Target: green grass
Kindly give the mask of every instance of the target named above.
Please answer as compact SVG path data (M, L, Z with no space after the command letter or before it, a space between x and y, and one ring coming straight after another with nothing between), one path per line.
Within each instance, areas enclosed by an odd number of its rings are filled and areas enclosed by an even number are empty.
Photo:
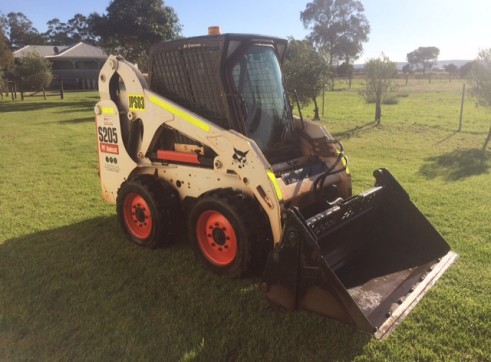
M183 239L170 247L151 251L139 248L127 241L119 230L113 206L105 204L100 197L93 116L97 93L68 93L65 99L27 99L23 101L0 100L0 360L71 361L129 360L209 361L255 361L259 360L302 361L403 361L491 361L491 213L490 160L482 161L478 157L488 129L491 116L466 99L463 130L457 134L461 84L434 80L432 84L410 80L408 88L401 84L399 91L407 93L396 105L383 105L382 126L372 126L374 106L365 103L355 90L342 89L327 93L323 122L343 143L349 158L356 193L371 186L373 169L387 166L409 193L414 201L459 255L458 260L387 340L379 341L334 321L306 312L285 314L274 311L258 290L258 277L229 281L211 274L197 262ZM303 113L313 115L308 107Z

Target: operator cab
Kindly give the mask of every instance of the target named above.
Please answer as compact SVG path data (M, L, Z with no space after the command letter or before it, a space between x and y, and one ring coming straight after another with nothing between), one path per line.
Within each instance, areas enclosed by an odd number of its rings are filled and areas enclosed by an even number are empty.
M150 54L149 71L150 88L154 91L225 129L232 129L254 140L271 164L296 157L299 150L297 136L293 131L294 125L292 112L288 101L280 66L286 52L287 40L265 36L241 34L218 34L163 42L152 47Z
M243 50L229 61L228 67L232 85L232 93L238 94L243 105L241 118L244 134L253 139L266 156L268 158L274 154L285 154L277 151L294 142L293 131L293 117L287 98L277 52L272 44L262 43L251 43L245 45Z

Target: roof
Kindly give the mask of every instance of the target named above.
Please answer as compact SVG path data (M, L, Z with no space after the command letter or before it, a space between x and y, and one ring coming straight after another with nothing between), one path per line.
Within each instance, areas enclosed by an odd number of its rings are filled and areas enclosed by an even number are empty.
M106 59L107 57L106 53L100 48L81 42L70 46L62 45L58 46L46 45L28 45L14 52L13 54L15 58L20 58L30 53L35 52L44 57L49 59L72 58Z

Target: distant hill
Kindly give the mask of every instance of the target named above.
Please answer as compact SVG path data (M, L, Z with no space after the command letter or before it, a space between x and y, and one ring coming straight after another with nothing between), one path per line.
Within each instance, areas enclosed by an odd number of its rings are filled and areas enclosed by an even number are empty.
M466 64L467 63L472 61L474 60L446 60L442 61L438 61L436 62L438 66L444 66L450 64L454 64L459 67Z
M454 64L458 67L460 67L473 60L439 60L435 62L434 68L445 68L443 67L450 64ZM397 69L400 70L404 67L403 66L407 64L407 62L396 62ZM365 64L355 64L354 67L356 69L362 69L364 65Z

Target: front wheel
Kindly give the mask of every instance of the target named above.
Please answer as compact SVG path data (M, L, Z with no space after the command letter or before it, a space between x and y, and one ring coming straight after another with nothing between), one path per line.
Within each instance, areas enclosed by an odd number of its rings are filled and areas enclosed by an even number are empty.
M118 219L122 229L129 238L137 244L145 247L152 248L171 242L175 235L175 224L173 215L176 215L178 206L178 198L176 194L170 187L159 181L150 177L143 177L130 180L123 183L118 193L117 202L117 211Z
M249 270L253 250L258 243L266 240L258 240L262 223L258 222L260 212L254 200L242 194L228 190L220 190L200 197L191 210L188 220L188 237L195 253L199 259L215 273L232 278L239 277Z

